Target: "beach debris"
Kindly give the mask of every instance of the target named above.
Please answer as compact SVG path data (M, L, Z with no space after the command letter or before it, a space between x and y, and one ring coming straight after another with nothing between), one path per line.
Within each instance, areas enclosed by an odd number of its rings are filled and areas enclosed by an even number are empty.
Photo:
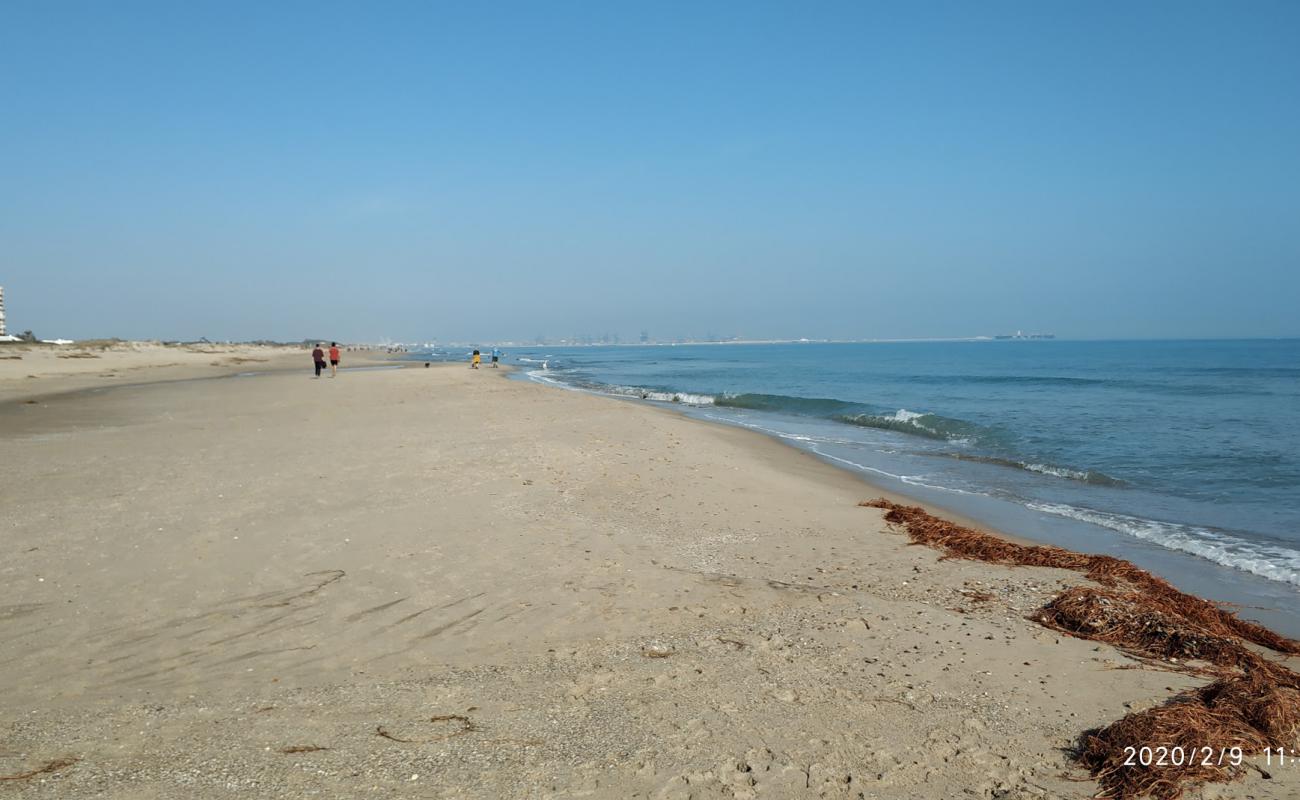
M73 757L66 757L49 761L42 766L38 768L25 772L6 775L0 775L0 781L16 781L29 779L36 776L55 772L66 768L78 762L80 759Z
M1108 643L1146 657L1170 660L1191 659L1208 662L1216 667L1238 667L1257 664L1259 656L1245 648L1235 636L1225 635L1220 631L1203 629L1197 622L1183 617L1178 608L1168 606L1163 598L1152 598L1140 593L1073 587L1061 593L1028 617L1044 626L1081 638ZM1186 669L1196 671L1189 665L1183 665Z
M1084 733L1076 758L1102 785L1101 797L1122 798L1152 797L1161 800L1178 799L1189 786L1212 782L1228 782L1246 773L1245 757L1272 747L1294 747L1300 727L1300 675L1273 664L1259 664L1242 675L1227 676L1204 687L1180 693L1164 705L1130 714L1106 727ZM1165 765L1143 764L1143 755L1154 753L1166 759Z
M914 711L920 710L916 705L908 700L899 697L881 696L869 696L871 697L862 698L869 702L877 703L890 703L904 706Z
M1052 546L1022 545L932 516L922 508L897 504L882 498L863 502L859 506L885 509L885 521L902 526L914 543L926 545L943 551L947 557L1010 565L1050 567L1081 572L1100 584L1112 587L1127 583L1131 589L1141 592L1144 598L1161 607L1177 608L1180 616L1199 625L1209 632L1229 637L1237 637L1284 654L1300 654L1300 642L1283 637L1261 625L1244 620L1206 600L1179 591L1166 581L1126 561L1111 556L1083 554Z
M331 748L315 745L297 745L280 748L278 752L282 754L292 754L309 753L329 750Z
M448 733L427 738L413 739L399 737L392 734L382 725L376 726L376 735L395 742L423 744L441 741L463 735L478 729L475 723L468 716L457 714L450 714L446 715L435 715L430 718L430 722L435 723L451 722L456 723L456 728Z
M1111 644L1132 657L1179 671L1216 677L1212 684L1179 693L1162 705L1129 714L1110 725L1082 733L1074 758L1101 786L1098 797L1126 800L1143 797L1176 800L1190 787L1211 782L1228 782L1244 775L1249 765L1243 759L1271 748L1293 749L1300 740L1300 674L1246 646L1248 642L1288 655L1300 653L1300 644L1205 600L1181 592L1167 582L1126 561L1109 556L1089 555L1049 546L1021 545L935 517L921 508L877 499L859 505L887 510L884 519L903 528L913 542L940 549L946 556L1009 565L1053 567L1081 572L1106 588L1079 586L1066 589L1028 617L1037 623L1075 637Z
M275 593L267 597L268 602L258 606L260 608L271 608L289 606L296 600L312 596L331 584L346 576L346 572L342 570L323 570L304 574L304 577L313 579L313 585L308 588L296 590L289 590L292 594Z
M655 644L643 647L641 652L644 657L654 659L661 659L670 657L676 654L676 650L668 646Z

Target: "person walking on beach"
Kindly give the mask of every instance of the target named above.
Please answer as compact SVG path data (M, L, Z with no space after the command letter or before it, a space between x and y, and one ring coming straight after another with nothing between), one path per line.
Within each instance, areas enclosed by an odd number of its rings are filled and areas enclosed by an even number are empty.
M493 368L499 368L499 361L501 354L500 348L494 346L491 351L491 364Z
M475 349L472 354L471 361L470 369L478 369L481 361L481 355L479 350Z
M337 376L337 371L340 360L340 351L337 342L332 342L328 352L332 378Z
M312 355L315 367L315 378L319 378L326 365L325 360L325 354L322 348L322 344L318 343L312 352Z

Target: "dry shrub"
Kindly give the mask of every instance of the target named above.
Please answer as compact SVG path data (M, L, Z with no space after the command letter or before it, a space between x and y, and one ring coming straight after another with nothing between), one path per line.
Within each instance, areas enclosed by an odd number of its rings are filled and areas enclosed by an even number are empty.
M1051 567L1079 571L1108 588L1073 587L1061 593L1029 617L1045 626L1081 638L1105 642L1142 657L1206 661L1218 679L1204 687L1181 693L1162 706L1130 714L1108 726L1082 734L1076 758L1101 784L1100 796L1122 800L1149 796L1161 800L1176 800L1189 785L1232 780L1243 773L1245 768L1220 754L1237 747L1243 756L1259 754L1267 747L1295 748L1300 742L1300 674L1245 647L1247 641L1286 654L1300 653L1300 643L1243 619L1205 600L1180 592L1169 583L1123 560L1108 556L1080 554L1057 547L1020 545L937 518L920 508L878 499L860 505L886 510L885 519L904 528L912 541L942 550L946 556L1000 564ZM1183 754L1182 763L1144 766L1129 757L1143 748L1163 748Z

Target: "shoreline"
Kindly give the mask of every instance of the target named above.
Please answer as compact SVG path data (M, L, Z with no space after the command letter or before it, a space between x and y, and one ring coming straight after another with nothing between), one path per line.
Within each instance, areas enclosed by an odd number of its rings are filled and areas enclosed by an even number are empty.
M0 488L14 558L0 565L1 727L0 776L64 765L5 786L20 797L295 795L506 796L583 793L597 797L829 797L946 798L962 794L1084 798L1096 790L1062 754L1083 732L1205 682L1196 676L1143 669L1115 647L1064 637L1025 619L1058 592L1087 582L1074 572L953 560L909 543L877 511L857 507L873 494L860 477L753 431L478 372L457 365L357 372L335 381L273 371L255 381L153 383L26 406L0 423L0 458L18 468ZM1298 786L1291 772L1248 786L1260 798L1287 798Z
M747 431L825 464L837 472L850 474L870 491L896 502L923 507L929 512L967 527L982 529L1015 543L1051 545L1081 552L1106 553L1135 563L1172 581L1191 595L1206 597L1289 636L1300 637L1300 620L1293 605L1300 600L1293 586L1211 561L1193 553L1166 547L1103 528L1096 529L1103 538L1100 547L1091 541L1091 524L1055 518L1046 526L1033 520L1040 515L1030 507L989 495L967 495L964 503L944 503L945 488L908 485L896 487L878 481L867 470L833 456L804 447L781 433L703 414L703 407L626 396L520 375L519 379L537 384L645 406L699 422ZM1045 532L1040 537L1011 531L1017 527L1036 527Z

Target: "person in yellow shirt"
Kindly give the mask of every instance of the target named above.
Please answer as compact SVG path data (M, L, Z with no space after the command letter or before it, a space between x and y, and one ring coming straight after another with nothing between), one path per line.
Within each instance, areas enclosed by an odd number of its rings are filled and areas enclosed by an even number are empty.
M472 354L471 365L470 365L472 369L478 369L481 361L481 355L479 350L475 349Z

